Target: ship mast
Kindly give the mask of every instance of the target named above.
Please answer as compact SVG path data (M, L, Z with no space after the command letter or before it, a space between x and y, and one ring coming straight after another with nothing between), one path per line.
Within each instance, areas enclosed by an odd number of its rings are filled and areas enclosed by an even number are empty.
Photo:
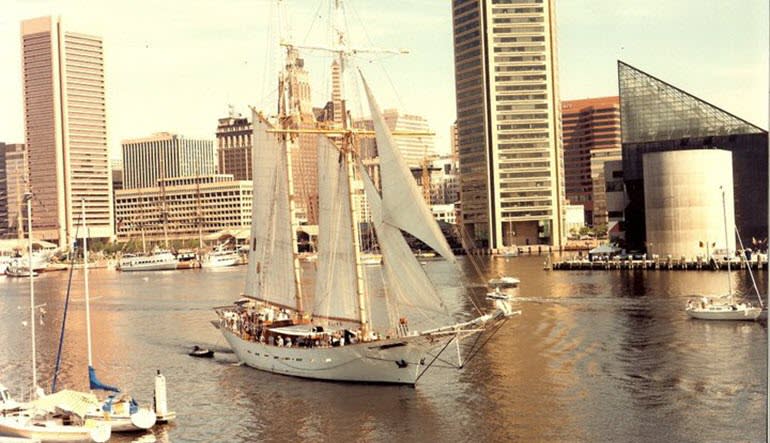
M358 222L360 217L353 193L354 185L354 133L360 132L362 136L366 131L355 131L350 128L343 91L344 77L348 58L356 54L369 53L406 54L406 50L393 50L374 48L349 48L346 40L343 0L332 0L334 5L332 20L334 38L333 47L296 45L282 41L281 46L287 47L287 56L298 49L315 50L334 54L333 70L334 82L332 97L334 109L333 121L336 128L329 130L301 130L297 128L298 116L290 130L286 125L282 125L283 139L292 139L300 133L312 133L325 134L333 138L342 136L341 144L338 146L346 161L352 224L353 250L356 274L356 287L359 309L359 318L362 333L365 337L370 330L369 319L363 265L361 261L359 229ZM299 302L299 269L297 247L294 241L294 255L297 284L298 304ZM292 226L296 234L295 220L292 201ZM290 180L289 192L293 197L293 191ZM280 90L283 98L285 83ZM294 107L294 100L289 101ZM283 115L279 108L279 115Z
M293 70L287 68L293 51L293 47L287 47L287 61L279 77L279 92L278 115L280 128L290 130L280 135L283 154L285 155L287 172L287 184L291 225L292 247L296 308L299 313L304 313L302 296L301 271L297 241L297 234L299 230L299 222L296 215L296 210L292 169L291 153L295 146L297 135L292 131L298 128L299 114L295 101L291 95L292 91L289 86L292 80Z

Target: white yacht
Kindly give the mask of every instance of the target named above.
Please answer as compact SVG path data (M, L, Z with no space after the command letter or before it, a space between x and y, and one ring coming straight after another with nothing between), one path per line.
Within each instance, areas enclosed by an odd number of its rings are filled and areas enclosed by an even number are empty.
M740 303L733 301L730 295L723 297L703 297L700 299L688 300L686 311L691 318L707 320L755 320L759 318L762 311L761 307L754 306L750 303Z
M219 247L207 254L206 254L201 264L202 267L207 268L216 268L233 266L237 264L239 259L239 255L235 249L226 249Z
M118 265L118 269L125 272L142 271L173 270L177 269L178 261L175 255L167 250L157 249L149 254L135 255L131 254L125 255L121 258Z
M732 289L730 260L727 259L727 268L728 295L717 297L702 297L699 299L692 299L688 300L685 310L688 315L692 318L704 320L755 320L759 318L762 313L762 307L753 306L751 303L739 302L735 301ZM723 213L725 236L725 245L729 245L728 238L727 217L724 188L720 187L722 193ZM727 252L727 257L731 256L730 252L728 247Z

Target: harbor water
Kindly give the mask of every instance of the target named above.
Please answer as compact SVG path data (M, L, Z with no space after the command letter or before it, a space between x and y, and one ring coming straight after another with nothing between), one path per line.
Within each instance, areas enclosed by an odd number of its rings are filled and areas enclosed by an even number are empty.
M428 261L424 264L457 319L473 313L469 296L483 305L486 279L501 274L521 278L516 306L523 314L508 321L461 370L449 368L456 355L448 352L414 387L350 384L312 381L265 373L240 365L210 321L217 319L211 307L232 303L243 290L246 267L134 273L97 269L89 273L95 366L102 381L122 388L143 403L150 405L156 369L166 376L170 409L177 411L177 422L153 430L158 441L189 442L313 441L562 441L673 442L765 440L767 381L767 328L763 322L709 322L688 319L683 308L694 294L713 295L727 292L726 271L665 272L650 270L607 270L556 272L543 271L543 257L526 256L506 259L483 257L484 277L479 277L467 257L460 260L465 277L445 261ZM0 283L0 380L18 397L31 383L28 279L1 278ZM38 376L41 387L50 390L69 272L42 273L35 281L35 295L45 312L37 326ZM72 279L72 297L67 324L59 387L86 390L87 377L82 271L75 270ZM755 300L748 272L733 271L734 290ZM186 355L195 343L216 350L214 359L197 359ZM760 288L767 288L767 270L756 274ZM112 441L132 441L140 436L117 436Z

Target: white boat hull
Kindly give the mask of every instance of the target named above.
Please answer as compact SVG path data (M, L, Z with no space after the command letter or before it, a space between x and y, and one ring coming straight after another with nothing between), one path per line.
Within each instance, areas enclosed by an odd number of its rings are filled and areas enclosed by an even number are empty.
M167 270L176 270L178 262L174 261L168 261L170 262L147 263L120 263L119 270L123 272L152 271Z
M225 257L214 257L208 258L202 262L202 267L207 268L214 268L227 267L236 265L239 259L237 255Z
M17 437L41 441L52 442L90 441L103 442L109 440L111 433L109 427L97 424L82 426L65 425L51 421L47 421L31 420L27 418L8 417L0 417L0 436L6 436Z
M86 418L106 425L110 427L112 432L135 432L149 429L156 424L156 416L152 411L142 408L135 413L130 415L123 414L93 413L86 414Z
M692 308L686 309L687 314L692 318L706 320L743 320L752 321L758 319L762 311L760 308L751 307L733 310L728 308L719 307L717 308Z
M244 340L226 328L219 328L236 355L243 363L253 368L273 373L313 379L337 381L374 383L415 384L420 374L426 367L428 351L445 343L451 336L430 338L423 336L412 336L334 347L282 347Z

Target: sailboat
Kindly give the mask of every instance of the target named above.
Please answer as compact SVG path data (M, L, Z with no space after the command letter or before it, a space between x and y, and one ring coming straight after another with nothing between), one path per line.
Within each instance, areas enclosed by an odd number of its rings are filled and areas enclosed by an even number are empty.
M720 186L722 194L724 228L725 236L725 242L727 250L727 270L728 292L727 296L717 297L702 297L698 299L692 299L688 300L685 310L688 315L692 318L707 320L756 320L762 314L762 308L753 306L751 303L741 302L737 302L734 298L731 279L731 256L729 248L725 195L724 189Z
M132 397L126 396L116 398L116 394L120 393L120 389L103 383L97 378L93 363L90 312L89 267L89 258L87 242L88 234L85 215L85 202L81 201L81 227L83 231L83 268L86 335L89 383L89 389L113 392L103 401L98 401L85 411L85 419L109 426L113 432L129 432L147 430L155 424L156 418L154 413L148 409L139 407ZM61 345L57 359L52 390L55 391L61 353ZM65 304L65 322L67 308ZM64 324L62 330L62 340L63 338Z
M156 421L156 415L148 409L139 407L133 398L125 396L117 398L111 395L96 409L92 409L86 414L86 418L105 423L111 427L112 431L119 432L128 432L146 430L152 427ZM85 203L81 200L83 237L84 279L84 296L85 302L89 386L90 390L104 390L119 393L120 389L101 383L97 378L93 363L90 314L90 294L88 280L88 265L89 261L87 242L88 232L86 226Z
M66 390L46 396L37 385L36 354L35 312L39 307L35 305L34 286L34 279L30 278L30 318L32 357L32 385L33 399L30 403L19 404L12 400L4 388L2 398L4 406L0 412L0 435L46 441L87 441L104 442L110 438L111 430L109 426L85 419L85 409L97 404L95 396ZM32 254L31 205L32 193L25 193L24 200L27 205L28 235L28 249L31 257Z
M317 269L314 298L307 307L303 298L295 233L297 225L293 212L293 188L289 153L293 129L275 129L262 115L252 109L255 147L252 162L254 184L249 262L245 293L234 305L215 308L218 318L214 323L242 363L260 370L297 377L324 380L414 385L449 345L455 341L459 360L461 340L504 322L520 312L513 310L509 300L492 300L495 309L467 321L426 329L410 330L409 318L448 317L437 290L410 249L401 231L414 235L453 264L457 262L423 198L403 159L368 86L363 79L373 120L380 159L382 193L378 192L361 162L351 141L354 133L344 127L337 132L338 144L323 136L319 137L318 150L319 185L319 229ZM381 269L386 293L405 310L394 315L387 307L372 306L367 292L366 277L359 249L358 212L352 191L355 169L362 178L383 260ZM286 125L285 106L281 106L280 122ZM383 326L374 323L384 316L389 318Z

